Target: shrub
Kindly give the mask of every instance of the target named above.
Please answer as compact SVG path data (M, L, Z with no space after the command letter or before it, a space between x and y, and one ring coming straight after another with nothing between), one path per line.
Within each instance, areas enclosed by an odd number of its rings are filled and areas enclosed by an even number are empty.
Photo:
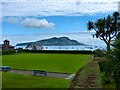
M114 81L113 76L113 68L110 67L114 65L113 64L112 61L107 61L109 60L105 61L99 62L98 63L100 67L101 72L103 73L102 78L102 84L109 84L113 82Z
M16 53L15 50L10 50L8 51L2 51L2 55L11 54L15 54Z
M103 62L103 61L107 61L108 60L104 57L96 57L92 60L94 61Z
M24 52L23 48L20 48L16 49L17 54L18 53L20 53Z
M114 82L113 76L111 75L109 74L111 73L106 73L104 72L102 76L102 84L110 84Z
M97 57L104 57L106 55L106 51L105 50L97 49L94 51L94 56Z
M114 70L113 71L115 72L113 73L116 84L116 88L119 90L120 86L120 33L119 33L114 43L113 56Z
M102 62L98 62L99 66L100 66L100 70L103 72L108 72L112 71L112 68L109 68L112 66L112 62L110 61L104 61Z

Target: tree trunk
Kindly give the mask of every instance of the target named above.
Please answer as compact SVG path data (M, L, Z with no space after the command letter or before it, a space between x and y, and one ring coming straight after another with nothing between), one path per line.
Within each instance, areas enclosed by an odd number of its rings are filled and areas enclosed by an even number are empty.
M107 54L110 54L110 43L107 43Z

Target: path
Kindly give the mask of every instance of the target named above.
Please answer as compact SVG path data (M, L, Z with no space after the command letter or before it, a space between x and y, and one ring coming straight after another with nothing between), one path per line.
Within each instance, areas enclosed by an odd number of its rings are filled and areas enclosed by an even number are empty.
M51 72L47 72L47 76L50 77L55 77L59 78L72 79L74 76L74 74L60 73ZM33 72L32 70L17 70L13 69L9 72L20 74L31 74L32 76ZM43 76L44 76L44 74L38 74L36 75Z

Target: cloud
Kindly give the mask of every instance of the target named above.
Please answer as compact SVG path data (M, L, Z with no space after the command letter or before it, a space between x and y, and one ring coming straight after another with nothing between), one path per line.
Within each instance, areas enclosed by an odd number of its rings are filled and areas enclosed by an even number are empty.
M30 0L26 0L19 2L15 1L17 2L5 2L3 0L2 4L3 16L57 16L61 15L66 16L75 16L88 15L100 13L108 13L113 12L118 10L118 4L119 0L35 0L37 1Z
M39 28L52 29L54 29L55 24L51 22L49 22L45 19L41 19L41 20L33 18L25 18L25 20L21 22L22 25L26 27Z
M17 17L5 17L7 18L3 18L3 21L11 23L17 23L21 21L21 18Z

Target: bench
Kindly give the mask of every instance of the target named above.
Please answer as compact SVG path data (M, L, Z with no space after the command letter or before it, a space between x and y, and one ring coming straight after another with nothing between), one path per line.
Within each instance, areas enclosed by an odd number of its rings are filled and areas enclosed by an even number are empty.
M33 75L40 74L45 74L43 75L47 76L47 72L46 71L38 70L33 70Z
M0 66L0 71L6 72L11 71L11 67L7 66Z

